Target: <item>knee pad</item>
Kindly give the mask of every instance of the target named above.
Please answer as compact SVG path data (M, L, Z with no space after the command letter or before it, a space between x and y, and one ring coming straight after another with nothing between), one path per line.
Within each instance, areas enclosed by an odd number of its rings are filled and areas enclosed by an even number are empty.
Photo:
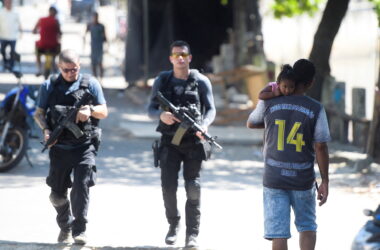
M59 207L65 205L67 203L68 203L67 195L65 194L60 194L56 192L52 191L49 197L49 198L54 207Z
M189 181L185 181L185 186L188 200L199 200L200 198L200 185L199 181L195 180L191 180Z

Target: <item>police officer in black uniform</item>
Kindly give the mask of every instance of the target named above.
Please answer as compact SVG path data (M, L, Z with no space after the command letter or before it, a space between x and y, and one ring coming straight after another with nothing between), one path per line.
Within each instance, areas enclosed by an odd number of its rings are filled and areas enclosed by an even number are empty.
M196 247L200 221L200 172L202 163L207 157L205 153L202 137L200 133L195 134L194 131L188 130L180 139L176 138L176 133L179 128L179 121L170 111L162 109L156 96L158 90L171 102L176 106L188 108L193 117L202 127L206 132L208 127L213 121L216 113L214 103L211 84L208 78L197 71L189 68L192 57L190 51L190 47L188 43L184 41L176 41L170 45L170 55L169 59L173 66L173 70L161 72L154 82L150 101L148 109L148 113L151 118L159 119L159 124L157 129L162 135L160 145L160 150L159 159L161 171L161 183L167 220L170 225L169 230L165 239L166 244L172 245L176 242L180 216L177 206L177 200L176 193L178 185L178 174L182 163L183 166L183 174L187 198L185 210L186 212L186 247Z
M95 157L100 140L99 120L107 117L108 113L105 99L99 82L94 78L87 75L79 74L80 66L79 56L73 50L63 50L59 56L58 66L61 74L56 78L52 77L41 85L37 104L37 108L34 119L43 131L45 142L49 139L51 132L56 128L61 117L66 117L68 112L73 108L74 103L81 99L85 92L89 91L92 95L89 101L78 109L75 119L63 131L56 141L49 145L50 168L46 182L51 188L50 200L57 212L57 222L61 230L58 237L58 242L68 243L72 240L71 234L76 244L85 244L87 239L85 234L89 201L89 188L95 184L96 171L95 162ZM69 201L68 197L68 188L72 188ZM73 171L73 180L69 177Z

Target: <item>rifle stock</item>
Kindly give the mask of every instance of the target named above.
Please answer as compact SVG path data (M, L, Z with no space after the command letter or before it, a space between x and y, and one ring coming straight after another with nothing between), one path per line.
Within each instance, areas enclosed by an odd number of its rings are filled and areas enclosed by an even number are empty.
M157 94L158 101L165 107L169 108L172 113L173 113L175 117L181 121L181 123L185 123L190 124L190 126L194 131L199 132L200 132L205 139L207 141L216 147L220 150L222 150L223 149L221 145L216 142L216 137L213 137L202 129L202 127L191 117L184 111L180 108L173 105L170 101L166 99L160 91L158 91Z
M66 117L60 117L58 126L53 130L49 137L49 138L43 145L42 153L51 145L56 141L63 131L64 128L66 127L65 124L69 124L70 122L74 122L78 109L89 101L92 96L92 95L87 89L81 99L77 100L74 104L72 109L68 112Z

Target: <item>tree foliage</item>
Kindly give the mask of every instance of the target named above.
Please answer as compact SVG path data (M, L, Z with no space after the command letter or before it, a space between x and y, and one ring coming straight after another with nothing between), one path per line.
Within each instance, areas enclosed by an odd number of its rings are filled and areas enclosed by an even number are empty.
M378 25L380 28L380 0L368 0L372 3L373 3L375 11L377 15L378 21Z
M322 3L327 0L275 0L271 8L274 14L275 18L281 19L283 17L292 17L306 13L311 16L315 14L319 10ZM378 25L380 28L380 0L367 0L374 5L374 9L377 15L378 19ZM229 0L221 0L221 2L228 1Z
M325 6L321 19L314 37L313 45L308 59L313 62L317 70L315 78L315 83L312 88L308 90L308 95L317 100L321 100L322 88L325 79L330 73L330 69L329 60L333 43L342 21L348 8L349 0L328 0ZM272 8L274 12L275 17L280 18L286 16L290 17L306 13L312 15L320 9L320 5L324 0L275 0L274 4Z
M228 4L228 0L220 0L220 3L223 5L227 5Z
M274 0L274 2L272 6L271 7L273 11L275 18L290 17L296 16L305 13L309 14L311 16L317 12L319 8L321 3L325 1L326 0ZM375 1L380 1L378 0L372 0Z

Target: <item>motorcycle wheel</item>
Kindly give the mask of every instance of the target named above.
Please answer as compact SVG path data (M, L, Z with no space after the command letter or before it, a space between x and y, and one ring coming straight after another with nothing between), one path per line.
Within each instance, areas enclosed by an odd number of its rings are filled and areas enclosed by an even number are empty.
M27 130L20 128L16 127L9 130L4 142L4 148L0 150L0 172L4 172L9 170L17 166L23 158L26 152L28 145L28 141Z

